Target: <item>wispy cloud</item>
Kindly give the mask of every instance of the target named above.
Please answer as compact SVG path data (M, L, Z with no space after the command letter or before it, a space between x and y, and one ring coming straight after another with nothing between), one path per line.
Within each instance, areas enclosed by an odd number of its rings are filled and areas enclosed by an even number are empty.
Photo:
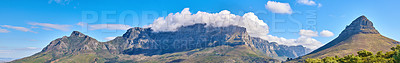
M1 25L1 27L4 27L13 29L26 32L31 32L36 33L38 32L35 32L28 28L15 26L7 25Z
M84 22L80 22L76 24L76 25L80 26L84 26L88 24Z
M63 5L67 5L73 0L49 0L48 3L50 4L54 2L55 3Z
M116 38L117 37L107 37L103 39L107 40L112 40Z
M6 29L1 29L0 27L0 33L6 33L11 32Z
M119 24L90 24L83 22L79 22L76 24L74 24L80 26L84 28L86 28L86 26L88 30L98 30L102 29L113 30L128 30L129 28L133 28L129 25Z
M0 53L12 53L20 51L25 51L38 50L42 48L32 47L25 47L23 48L18 48L5 50L0 50Z
M88 25L90 31L91 30L105 29L112 30L126 30L133 27L129 26L131 25L117 24L95 24L93 25Z
M265 8L274 13L290 14L292 14L292 10L289 4L290 3L284 3L273 1L268 1L266 5L265 3Z
M57 24L43 23L27 23L31 25L36 25L44 27L46 27L41 29L48 30L52 30L50 28L59 30L66 31L70 30L70 27L73 25L63 25Z
M12 51L8 50L0 50L0 53L12 53Z
M41 48L33 47L24 47L26 48L22 48L14 49L15 50L36 50Z

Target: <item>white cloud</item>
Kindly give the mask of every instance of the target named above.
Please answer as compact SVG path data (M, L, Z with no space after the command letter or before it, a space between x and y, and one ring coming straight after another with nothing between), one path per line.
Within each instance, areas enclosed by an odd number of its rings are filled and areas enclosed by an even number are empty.
M81 22L80 22L75 25L82 26L87 25L87 23Z
M318 36L318 32L317 31L307 30L302 29L302 31L301 29L299 33L301 36L312 37L317 37Z
M307 48L313 49L317 49L319 47L323 45L322 43L317 40L311 37L315 37L318 36L318 32L309 30L300 30L299 35L300 33L300 37L299 37L296 39L288 39L281 37L274 36L270 35L259 37L266 40L267 40L271 42L278 42L276 43L286 45L290 46L294 46L301 45Z
M323 6L322 5L321 3L316 3L315 1L311 0L297 0L297 4L298 3L311 6L315 6L315 4L318 8Z
M39 50L41 48L33 47L26 47L22 48L19 48L6 50L0 50L0 53L14 53L20 51L26 51L35 50Z
M103 39L107 40L112 40L116 38L117 37L107 37Z
M309 0L297 0L298 3L308 5L316 5L315 1Z
M27 49L32 50L39 49L41 48L34 47L27 47L23 49Z
M13 49L13 51L20 51L33 50L39 50L41 48L33 47L23 47L25 48L21 48Z
M331 31L325 30L324 30L320 32L320 35L324 37L330 37L334 35Z
M260 37L271 42L277 42L279 44L287 45L292 46L301 45L308 48L312 49L316 49L323 45L322 43L317 40L311 37L317 37L319 36L317 31L307 30L302 29L302 30L299 31L299 35L301 36L296 39L288 39L281 37L273 36L271 35ZM320 35L323 37L329 37L334 35L333 33L327 30L324 30L320 32Z
M133 28L131 26L122 24L95 24L93 25L88 25L90 31L91 30L105 29L112 30L128 30L129 28Z
M49 31L53 29L48 28L41 28L44 30L48 30Z
M283 3L272 1L268 1L266 5L265 4L265 8L274 13L290 14L292 14L292 10L289 4L290 3Z
M262 20L258 19L258 17L252 13L251 12L247 13L246 13L242 16L231 14L228 10L224 10L218 13L210 13L198 11L196 14L191 14L193 13L189 12L189 8L185 8L183 11L173 14L172 13L165 17L161 17L157 19L152 24L142 27L150 27L156 32L172 31L176 31L178 27L192 25L196 23L204 23L208 24L205 26L223 27L227 26L232 25L238 26L246 28L246 30L249 34L250 36L255 37L259 37L263 39L267 40L271 42L276 42L279 44L292 46L303 45L303 46L311 49L315 49L323 45L322 44L322 43L312 38L318 36L318 32L309 30L305 30L301 31L300 36L299 38L295 39L286 39L286 38L269 35L267 35L269 31L268 25Z
M56 29L59 30L66 31L70 30L71 25L61 25L57 24L43 23L27 23L31 25L36 25L48 28ZM49 29L44 29L47 30Z
M300 45L302 45L308 48L312 49L316 49L322 46L323 44L317 40L313 38L304 36L299 36L301 37L297 38L298 39L294 42Z
M70 0L49 0L48 2L49 4L54 2L58 4L65 5L70 3L72 1Z
M6 33L11 32L6 29L1 29L0 27L0 33Z
M13 53L9 50L0 50L0 53Z
M34 29L34 28L38 28L40 27L32 26L29 28Z
M246 29L249 34L250 35L254 37L264 36L268 34L268 25L261 20L253 13L249 12L250 13L246 13L242 16L231 14L230 11L226 10L224 10L218 13L210 13L199 11L195 14L192 14L189 10L189 8L186 8L180 12L173 14L172 13L165 17L161 17L155 20L152 24L143 27L151 27L155 32L166 31L176 31L178 27L190 25L193 25L197 23L206 23L206 26L223 27L231 25L234 25L246 28Z
M318 8L323 6L322 5L322 4L319 3L318 6Z
M30 29L23 27L14 26L8 25L1 25L1 27L4 27L13 29L26 32L30 32L37 33L35 32Z

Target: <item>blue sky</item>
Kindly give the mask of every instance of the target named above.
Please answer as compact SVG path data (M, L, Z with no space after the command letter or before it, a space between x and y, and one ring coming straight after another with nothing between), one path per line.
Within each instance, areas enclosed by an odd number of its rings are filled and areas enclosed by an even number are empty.
M296 39L302 35L299 35L299 30L309 30L319 32L326 30L333 32L334 36L324 37L311 37L324 44L337 37L340 32L356 18L362 15L366 16L371 20L378 31L383 35L396 40L400 40L399 28L396 27L396 23L400 23L397 18L399 18L400 4L397 4L398 0L387 0L383 1L369 0L315 0L306 1L309 3L301 3L297 0L216 0L202 0L198 1L186 0L147 0L143 1L129 0L121 0L117 1L111 0L86 0L84 1L78 0L10 0L0 0L0 30L4 30L0 35L0 58L20 58L28 56L38 52L53 40L65 36L69 36L70 33L75 30L80 31L103 42L108 40L104 38L111 37L120 36L126 31L120 29L110 30L106 28L100 28L95 30L91 30L84 28L77 24L83 21L82 14L88 11L96 13L100 15L109 12L116 14L106 16L108 20L101 20L93 22L83 22L94 25L99 24L120 24L127 25L131 27L143 27L141 26L152 24L154 19L167 16L170 13L175 13L180 12L185 8L190 8L190 13L196 13L197 11L201 11L209 13L217 13L223 10L228 10L233 14L241 16L248 12L253 12L261 20L268 24L270 33L267 35L271 35L288 39ZM266 8L268 1L273 2L286 3L290 5L291 13L279 13ZM124 24L117 21L113 21L113 19L118 20L119 15L120 15L127 11L132 11L138 13L137 15L138 19L129 18L129 15ZM310 4L310 1L312 1L316 4ZM299 24L303 25L300 27L297 25Z

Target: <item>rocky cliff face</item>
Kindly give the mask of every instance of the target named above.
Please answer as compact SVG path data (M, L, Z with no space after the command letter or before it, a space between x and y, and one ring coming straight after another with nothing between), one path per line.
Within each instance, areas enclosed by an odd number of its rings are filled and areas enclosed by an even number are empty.
M116 38L115 40L117 41L121 41L124 43L120 44L113 44L116 45L124 45L119 49L123 49L122 52L124 54L128 54L132 55L143 54L151 56L152 55L161 55L167 53L172 53L176 52L187 51L200 48L214 47L216 46L227 45L231 46L240 45L244 45L246 41L242 41L242 40L246 40L250 39L246 32L245 28L231 26L227 27L205 27L205 24L196 24L196 25L184 27L179 28L176 32L152 32L151 29L147 28L134 28L130 29L121 37ZM235 41L235 40L240 40L236 42Z
M169 32L154 32L149 28L141 28L137 27L129 29L125 34L107 42L100 42L88 36L76 31L73 32L69 37L65 36L53 41L40 52L32 56L14 61L15 62L30 62L34 61L41 62L74 62L72 60L76 60L80 58L88 58L82 62L149 62L153 61L158 62L186 62L197 61L202 62L206 61L217 62L261 62L270 61L277 62L273 58L282 60L287 57L291 57L291 58L303 55L307 53L307 48L300 46L291 46L279 45L273 42L269 42L258 38L254 38L249 36L245 28L236 26L218 27L206 26L206 24L197 24L193 25L180 27L177 31Z
M258 49L262 51L266 54L271 57L280 58L278 59L285 60L287 58L294 58L305 55L306 54L312 51L311 50L311 49L306 48L300 45L296 46L292 46L280 45L276 44L278 43L273 42L269 42L269 41L258 38L253 37L252 39L253 43L256 47Z

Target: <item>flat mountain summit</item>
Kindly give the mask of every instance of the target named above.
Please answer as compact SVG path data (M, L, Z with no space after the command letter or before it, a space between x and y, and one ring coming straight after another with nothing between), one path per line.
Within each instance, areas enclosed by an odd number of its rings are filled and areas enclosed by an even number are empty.
M28 57L12 61L11 63L23 63L25 62L42 63L62 62L67 63L105 63L109 62L113 63L118 62L158 62L156 63L182 62L186 63L191 62L258 62L266 63L264 62L279 62L284 60L289 57L292 58L304 55L311 51L303 46L294 46L278 45L277 43L249 36L245 28L236 26L218 27L207 26L201 23L188 26L183 26L178 28L177 31L165 32L152 32L152 28L143 28L137 27L129 29L126 33L110 41L104 42L100 42L89 36L77 31L73 31L71 35L54 40L40 52Z
M356 19L341 32L339 36L330 42L306 55L299 58L303 60L307 58L317 58L332 57L337 56L341 57L346 55L355 54L358 52L356 51L366 50L375 53L379 51L388 52L386 51L391 51L390 48L395 46L400 43L400 42L394 40L386 37L382 35L377 31L373 25L373 23L365 16L361 16Z

